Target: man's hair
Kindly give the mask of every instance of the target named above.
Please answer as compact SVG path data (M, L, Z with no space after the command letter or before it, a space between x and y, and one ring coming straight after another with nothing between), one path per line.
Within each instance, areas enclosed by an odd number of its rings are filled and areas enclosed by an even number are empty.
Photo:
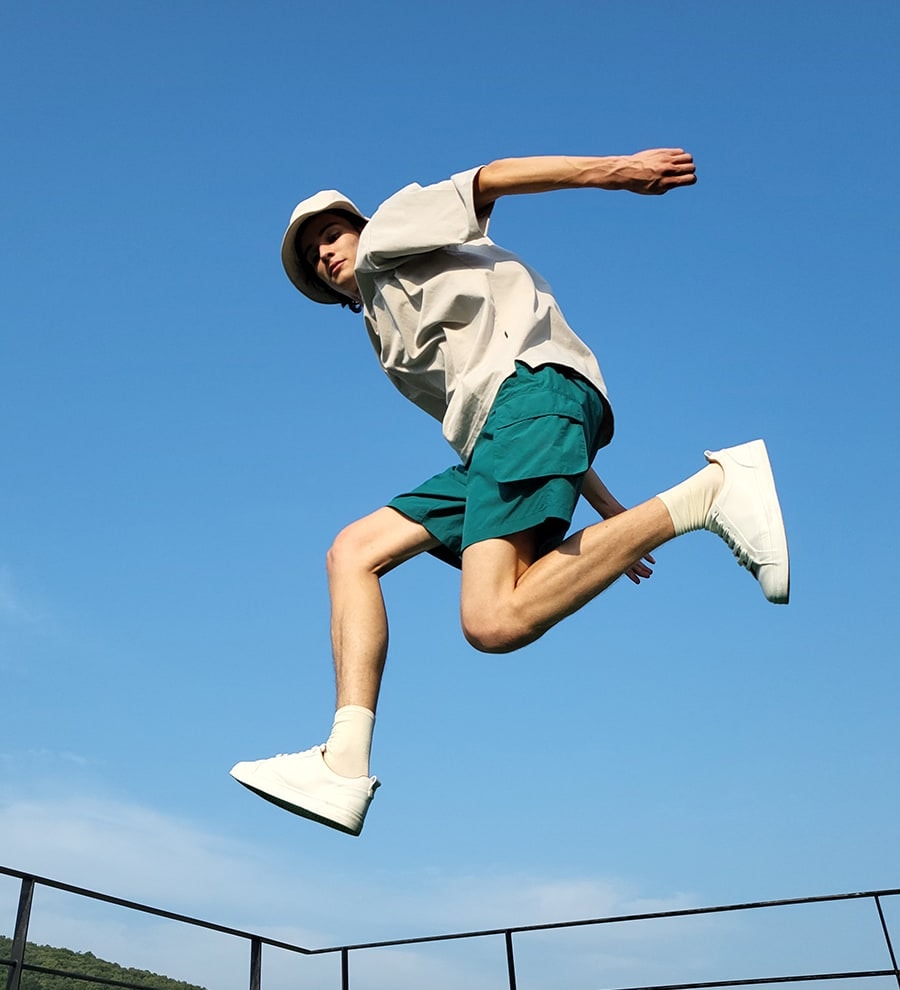
M324 291L331 296L345 308L350 308L353 313L360 313L363 305L333 290L330 286L321 280L300 249L301 236L306 226L314 217L310 217L299 227L295 236L295 253L308 279L316 283ZM324 212L337 215L348 222L360 233L368 221L350 211L339 209L331 209Z

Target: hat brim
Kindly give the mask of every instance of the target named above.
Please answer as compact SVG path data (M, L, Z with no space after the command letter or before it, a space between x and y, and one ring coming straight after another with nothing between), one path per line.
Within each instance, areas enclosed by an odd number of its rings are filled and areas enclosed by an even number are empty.
M327 288L321 281L311 274L300 258L297 245L297 238L303 224L312 217L320 213L335 210L340 210L353 214L366 223L369 219L359 210L353 202L336 190L324 190L298 204L292 213L289 225L283 237L281 253L282 263L288 278L297 289L315 302L326 304L334 304L342 301L341 296Z

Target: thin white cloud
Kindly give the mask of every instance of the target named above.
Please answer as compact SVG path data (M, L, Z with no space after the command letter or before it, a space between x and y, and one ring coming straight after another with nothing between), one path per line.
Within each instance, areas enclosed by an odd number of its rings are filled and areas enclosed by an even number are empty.
M274 880L273 865L261 862L257 851L147 807L97 797L65 796L55 800L19 799L0 806L0 834L6 860L15 867L76 884L155 904L172 906L173 894L180 896L175 910L201 910L238 901L247 906L258 895L260 903L272 903L272 890L262 893L266 880Z
M677 894L665 899L641 899L630 885L620 880L584 877L561 880L538 879L525 874L518 876L503 876L495 878L476 876L446 878L443 882L443 903L446 916L465 916L468 923L480 928L496 926L498 917L509 927L611 916L617 914L673 910L695 904L696 900L687 894Z

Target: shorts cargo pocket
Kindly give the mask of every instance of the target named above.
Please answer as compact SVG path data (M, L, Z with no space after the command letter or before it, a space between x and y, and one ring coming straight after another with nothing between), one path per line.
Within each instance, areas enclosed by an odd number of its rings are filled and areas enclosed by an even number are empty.
M546 413L542 415L515 420L495 427L493 441L494 477L500 484L559 476L581 476L590 466L584 427L580 419L561 413Z

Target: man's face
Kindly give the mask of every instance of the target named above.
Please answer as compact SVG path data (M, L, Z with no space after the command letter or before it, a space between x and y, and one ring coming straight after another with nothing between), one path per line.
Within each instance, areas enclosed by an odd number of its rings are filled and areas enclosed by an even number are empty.
M348 219L336 213L324 212L313 217L304 225L298 246L301 255L322 282L339 293L353 299L358 299L358 289L354 272L359 242L359 232Z

